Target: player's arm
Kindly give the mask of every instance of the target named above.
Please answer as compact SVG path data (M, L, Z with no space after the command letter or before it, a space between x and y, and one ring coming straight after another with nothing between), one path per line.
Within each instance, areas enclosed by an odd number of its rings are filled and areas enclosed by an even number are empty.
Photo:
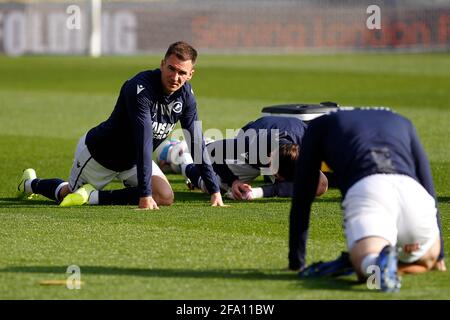
M422 145L419 140L415 129L411 123L410 127L411 143L411 148L413 157L415 162L416 174L421 184L427 191L435 200L437 212L437 221L440 233L441 247L439 256L437 261L443 261L444 257L444 245L442 233L441 219L438 207L438 204L434 187L431 170L428 159ZM443 270L445 270L445 262L440 262L440 265L444 265ZM436 269L441 270L439 267Z
M268 197L292 197L294 192L294 186L292 182L288 181L277 182L270 184L264 185L258 188L252 188L252 192L256 198L261 197L267 198ZM326 192L328 188L328 180L324 174L320 170L319 172L320 176L316 191L316 196L320 196Z
M182 117L180 119L181 126L184 130L185 139L191 154L197 167L199 168L200 174L211 197L211 206L223 206L223 203L217 179L212 167L208 154L205 149L206 149L200 124L198 120L197 110L195 100L193 97L187 97ZM196 161L201 158L201 161Z
M319 172L321 162L317 146L319 145L316 141L319 136L324 123L321 121L310 125L312 126L306 133L303 140L302 151L297 162L297 168L294 182L293 199L290 213L289 226L289 269L297 271L305 268L306 247L308 232L311 206L316 194L317 186L319 179Z
M263 186L256 188L252 188L252 192L257 195L254 197L257 198L259 194L260 196L265 198L274 197L292 197L293 195L294 186L293 182L290 182L285 181L281 182L276 182L272 184L263 185ZM261 192L258 190L261 189Z
M152 196L151 180L152 170L152 161L153 141L152 122L149 103L150 99L148 90L141 91L137 96L136 89L137 84L133 81L128 81L125 94L126 98L127 110L133 132L134 142L130 141L130 143L134 143L136 147L136 160L139 198L139 208L144 209L159 209Z

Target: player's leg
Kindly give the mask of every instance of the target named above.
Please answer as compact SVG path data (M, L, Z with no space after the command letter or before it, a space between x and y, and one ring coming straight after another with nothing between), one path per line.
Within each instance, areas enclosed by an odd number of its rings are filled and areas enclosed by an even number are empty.
M139 195L136 167L132 168L132 169L119 173L118 177L127 188L116 190L93 191L91 198L99 200L95 203L90 204L109 205L136 205L139 203L140 195ZM158 205L171 205L174 200L174 194L169 182L164 174L158 166L152 160L152 196Z
M439 256L441 243L439 237L437 237L432 247L418 260L413 263L404 263L400 260L398 269L400 274L412 274L423 273L428 271L433 270L436 265L438 256Z
M402 205L402 210L398 220L398 245L400 248L399 258L400 264L399 271L403 273L419 273L431 270L435 267L441 249L440 244L439 229L437 221L437 212L435 200L419 183L410 177L397 175L392 178L396 181L400 200Z
M151 178L152 186L152 196L158 205L169 205L173 204L174 198L174 194L170 184L164 173L162 171L154 161L152 161L152 174ZM137 175L132 177L134 183L137 187ZM126 181L130 184L130 178Z
M33 193L42 195L46 197L59 203L69 192L68 183L62 179L56 178L50 179L34 179L31 183L31 188Z
M328 179L325 174L321 171L318 172L320 172L320 176L318 186L316 192L316 196L318 197L324 194L328 189Z
M394 186L388 180L386 175L374 175L363 178L349 189L343 202L346 239L351 261L359 280L363 280L375 272L380 275L380 283L382 291L397 291L400 287L400 281L398 277L397 266L398 262L396 245L397 239L397 219L400 207Z
M60 191L67 187L67 183L63 180L58 178L46 179L38 179L35 170L31 168L25 169L22 174L22 177L18 185L18 196L21 198L31 198L33 194L39 194L57 202L61 201L59 195Z
M367 238L360 239L354 243L350 250L350 259L357 275L359 280L362 281L371 273L370 268L376 265L376 261L382 249L391 244L386 239L379 237L365 237Z
M59 203L68 194L73 190L67 182L58 178L48 179L37 179L36 175L33 169L24 170L24 186L23 190L25 194L33 193L42 195ZM85 162L89 158L90 154L86 155L85 149L87 150L85 143L85 135L79 139L75 153L75 158L72 169L73 176L76 176L84 167ZM33 178L31 179L25 177L28 173Z
M153 197L155 201L158 205L163 205L168 206L173 204L174 200L174 194L169 182L165 176L166 175L152 175L152 187Z
M98 201L96 197L92 197L94 191L103 189L108 184L117 176L116 172L108 169L99 164L91 155L85 143L85 135L80 140L78 144L72 168L71 169L68 185L61 190L60 197L62 200L60 204L62 206L75 206L82 205L87 203L94 204Z

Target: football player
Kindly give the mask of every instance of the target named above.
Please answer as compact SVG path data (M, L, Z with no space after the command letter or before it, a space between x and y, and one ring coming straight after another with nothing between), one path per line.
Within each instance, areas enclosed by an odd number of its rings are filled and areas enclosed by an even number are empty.
M208 144L206 148L214 170L217 175L221 189L226 193L229 198L237 200L250 200L265 197L291 197L293 192L293 183L295 163L301 148L301 141L307 126L303 121L293 117L265 116L249 123L242 128L234 139L217 140ZM181 173L188 179L190 186L201 189L206 192L207 188L200 173L200 168L188 153L180 153L178 159L172 157L169 152L166 160L169 164L171 159L177 161L181 166ZM321 178L316 191L318 196L324 193L328 186L326 177L319 171ZM258 187L252 187L251 182L261 175L268 177L271 183Z
M115 108L108 119L90 130L79 140L74 161L68 182L58 179L37 179L34 169L25 169L18 191L23 195L40 194L59 202L61 206L88 204L136 204L142 209L158 209L158 205L170 205L173 201L173 192L165 176L152 160L152 153L174 128L178 120L185 131L191 152L203 155L202 151L205 146L198 121L197 105L191 86L188 82L193 76L197 53L193 47L184 42L177 42L170 45L158 69L141 72L123 84ZM218 183L211 166L202 158L198 166L200 174L211 197L211 206L222 206L223 204ZM101 190L115 178L121 180L128 188L112 192Z
M316 191L314 187L319 179L318 170L324 160L332 169L343 198L342 204L346 239L352 265L361 281L378 268L380 276L379 282L383 291L397 291L400 287L399 274L424 272L432 269L445 270L443 241L436 198L429 163L412 124L409 120L389 110L368 110L359 109L351 111L337 111L311 121L303 139L302 150L298 160L294 188L294 193L290 215L289 270L303 270L305 266L305 258L311 207Z

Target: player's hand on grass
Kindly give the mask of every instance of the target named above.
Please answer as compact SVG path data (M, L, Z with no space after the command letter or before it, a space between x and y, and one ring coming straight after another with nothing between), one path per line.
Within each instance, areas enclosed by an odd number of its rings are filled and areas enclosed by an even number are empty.
M157 204L151 196L147 197L141 197L139 201L139 209L152 210L159 210L159 208L157 205Z
M220 192L216 192L211 195L211 206L225 206L223 202L222 197Z
M442 258L442 260L437 261L434 267L434 270L441 271L446 271L446 269L447 271L445 262Z
M244 183L238 180L235 180L232 185L231 189L234 199L239 200L248 200L247 197L244 196L252 191L251 186L251 185Z

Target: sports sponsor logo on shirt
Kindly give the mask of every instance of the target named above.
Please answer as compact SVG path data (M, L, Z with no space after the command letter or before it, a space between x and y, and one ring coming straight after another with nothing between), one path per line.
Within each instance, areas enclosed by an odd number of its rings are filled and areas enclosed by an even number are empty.
M153 122L152 125L153 134L153 138L159 140L165 139L174 128L176 124L170 123L165 123Z

